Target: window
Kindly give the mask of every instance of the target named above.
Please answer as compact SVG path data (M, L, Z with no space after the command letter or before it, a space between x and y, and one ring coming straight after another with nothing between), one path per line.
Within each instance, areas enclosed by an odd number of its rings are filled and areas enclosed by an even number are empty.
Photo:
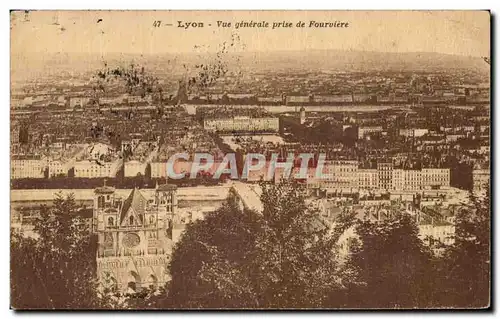
M109 217L108 220L108 226L113 226L114 225L114 221L113 217Z
M98 208L102 208L104 205L104 196L99 196L98 199Z
M129 218L129 224L132 225L134 224L134 218L135 217L131 216Z
M149 219L149 223L152 224L153 224L155 220L154 216L150 216Z

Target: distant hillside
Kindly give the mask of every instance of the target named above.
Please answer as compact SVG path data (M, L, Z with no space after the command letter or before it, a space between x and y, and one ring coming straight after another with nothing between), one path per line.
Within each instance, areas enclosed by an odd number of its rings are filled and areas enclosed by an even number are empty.
M467 69L482 72L489 74L490 66L479 57L469 57L435 53L399 53L329 50L311 50L307 51L244 52L226 56L229 68L237 66L251 69L255 71L270 70L292 70L296 71L305 70L356 71L380 71L384 70L399 71L439 71L459 69ZM198 63L213 63L214 54L203 55L198 53L176 54L137 55L116 53L103 56L96 54L55 53L57 54L34 54L13 56L11 62L13 79L30 77L47 76L61 72L85 72L102 68L104 61L111 65L121 65L133 62L162 73L176 75L183 74L185 66L189 68Z
M260 64L280 68L288 68L327 69L343 71L353 70L362 71L382 70L423 71L434 71L450 69L474 69L489 72L489 65L483 61L481 57L469 57L436 53L417 52L403 53L374 52L364 51L317 50L309 51L296 51L247 54L246 58Z

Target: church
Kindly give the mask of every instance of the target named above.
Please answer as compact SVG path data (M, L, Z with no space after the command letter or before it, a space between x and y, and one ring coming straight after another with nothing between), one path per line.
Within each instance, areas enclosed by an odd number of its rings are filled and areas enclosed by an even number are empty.
M172 238L171 231L175 221L175 215L177 207L176 186L164 184L156 187L154 195L148 198L137 188L132 190L128 197L124 199L117 195L113 187L105 186L95 189L94 194L93 221L92 230L97 236L98 245L97 254L97 272L101 286L115 292L130 293L137 292L144 288L158 288L170 280L168 270L172 249Z

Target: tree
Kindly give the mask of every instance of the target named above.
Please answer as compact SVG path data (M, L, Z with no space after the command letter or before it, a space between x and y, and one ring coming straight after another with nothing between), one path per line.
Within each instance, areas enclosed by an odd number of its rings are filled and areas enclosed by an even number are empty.
M296 183L282 182L278 185L268 185L262 184L263 192L261 199L264 207L262 214L244 209L242 210L232 198L220 209L209 215L202 221L198 221L188 226L181 240L175 247L170 268L172 278L169 297L172 306L183 308L312 308L325 306L326 297L330 291L338 287L333 237L329 235L328 229L318 218L316 212L306 207L301 187Z
M34 223L34 231L38 238L29 238L16 233L12 233L11 244L11 305L17 309L92 309L106 306L104 300L98 299L96 294L95 253L96 242L82 218L77 215L77 206L72 195L65 198L58 195L54 201L54 206L50 209L41 210L40 217Z
M303 186L294 182L281 181L278 185L262 184L263 192L261 198L263 205L262 233L257 242L257 257L254 262L257 269L255 280L258 284L259 306L265 308L315 308L328 306L326 302L328 293L339 288L338 282L336 258L334 249L336 238L329 234L329 229L319 218L318 212L307 207L304 200L304 191Z
M232 308L255 307L255 292L252 286L251 273L251 261L253 257L256 238L260 232L259 217L255 212L240 209L233 200L229 199L221 208L207 216L204 220L197 221L187 226L185 232L175 247L170 266L172 281L169 288L170 294L169 299L164 300L163 307L187 308Z
M418 237L418 231L415 221L408 213L396 213L382 221L360 220L355 227L359 237L358 244L354 249L347 263L349 267L355 275L354 280L346 283L349 295L347 307L372 308L404 308L429 307L433 296L433 258L431 252Z
M442 272L443 284L442 282L443 290L441 303L446 306L454 307L473 308L482 308L490 306L490 293L491 281L490 270L491 266L490 259L491 254L490 245L491 232L490 203L490 190L483 199L476 196L471 196L471 205L460 210L456 217L455 241L454 245L450 247L446 253Z

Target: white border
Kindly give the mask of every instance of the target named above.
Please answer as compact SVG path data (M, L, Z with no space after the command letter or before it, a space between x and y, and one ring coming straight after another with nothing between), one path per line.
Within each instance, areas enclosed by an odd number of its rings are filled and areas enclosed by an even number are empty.
M9 215L9 192L10 188L9 179L9 107L10 67L9 60L10 54L9 45L9 9L70 9L74 10L83 9L192 9L234 9L238 10L253 9L303 9L356 10L367 9L386 10L409 9L491 9L494 14L500 12L499 1L473 0L464 1L460 0L441 2L433 0L421 0L417 2L397 1L331 1L312 0L302 1L275 1L263 0L241 1L185 1L158 1L144 0L138 1L124 0L114 3L101 0L71 1L52 0L40 1L30 1L19 0L15 1L4 1L0 4L2 8L0 33L2 38L1 88L3 105L0 109L1 151L0 176L3 234L0 242L1 252L4 257L0 264L1 270L0 274L1 312L9 318L16 314L9 309L10 299L9 269L11 265L8 261L10 240L9 235L10 222ZM482 314L464 313L449 313L445 314L437 313L428 314L416 313L400 313L390 314L386 312L374 315L381 316L401 316L417 318L423 315L436 318L444 316L461 316L474 317ZM180 317L188 315L201 315L192 313L141 313L115 314L135 317L141 315L165 315L171 317ZM262 313L213 313L204 315L215 318L222 315L237 316L262 316ZM107 313L84 313L74 314L66 312L57 314L58 316L77 315L83 317L88 317L97 315L102 317L111 315ZM295 314L271 313L276 316L299 315L303 316L324 315L329 316L333 313ZM332 314L344 318L362 315L359 313L344 313ZM500 227L500 218L496 215L494 229L498 231ZM495 111L493 124L500 123L499 112ZM498 154L496 146L494 149L495 167L498 166ZM55 315L52 313L29 313L34 316ZM499 199L497 183L495 178L495 188L494 198ZM498 78L492 91L499 92ZM496 291L494 304L498 307L498 289ZM494 141L498 141L497 129L494 129ZM495 236L494 247L498 247L498 236ZM498 43L498 33L495 33L494 43ZM494 265L497 265L497 254L494 254ZM498 25L498 16L494 20L496 28Z

